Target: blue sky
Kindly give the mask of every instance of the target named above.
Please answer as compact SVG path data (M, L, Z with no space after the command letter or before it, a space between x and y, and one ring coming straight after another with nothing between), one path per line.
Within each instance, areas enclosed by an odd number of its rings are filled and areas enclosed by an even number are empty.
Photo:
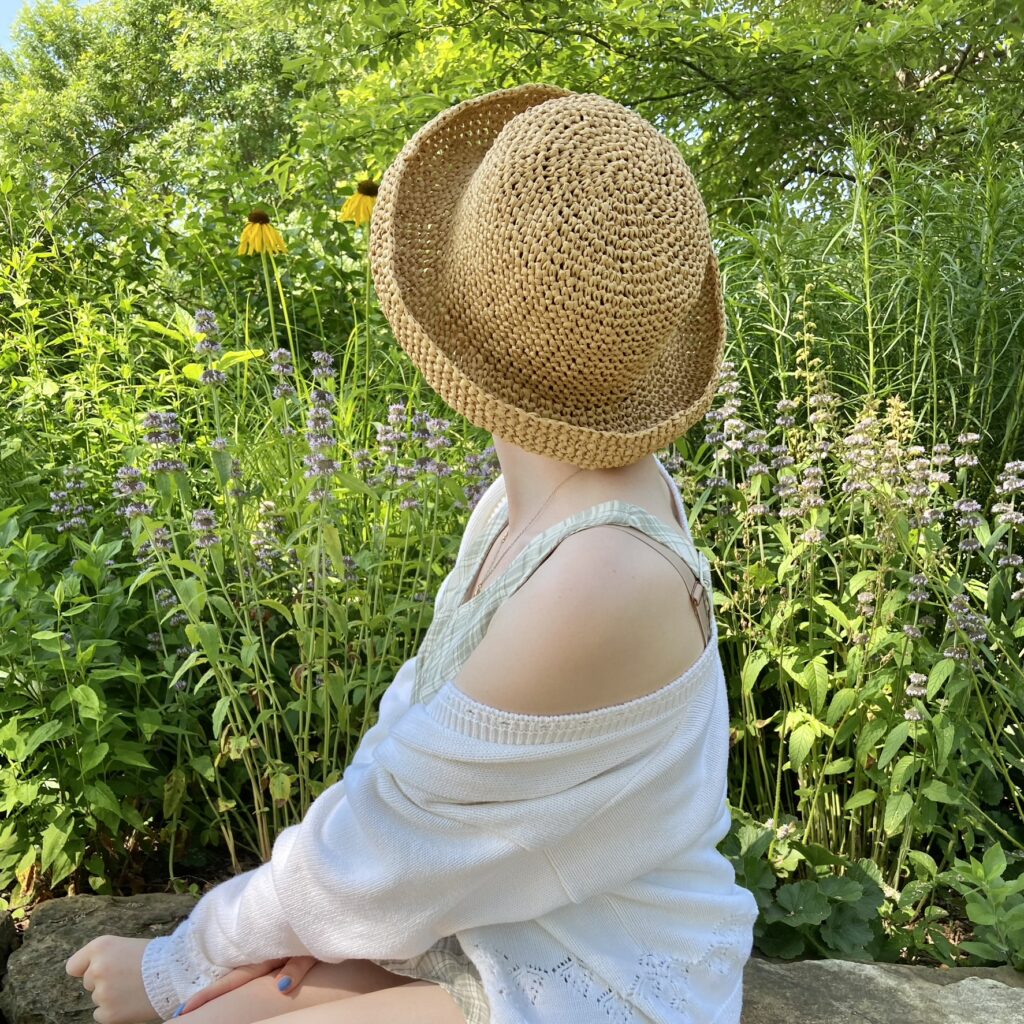
M9 34L10 27L16 15L23 5L24 0L0 0L0 47L9 49L12 44Z

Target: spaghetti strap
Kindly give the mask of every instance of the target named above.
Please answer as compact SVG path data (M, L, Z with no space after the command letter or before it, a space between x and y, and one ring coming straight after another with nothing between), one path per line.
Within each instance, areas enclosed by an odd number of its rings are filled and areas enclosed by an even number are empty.
M699 621L704 645L708 643L710 631L710 618L711 614L710 601L697 573L683 560L690 575L689 580L678 564L667 556L663 545L655 543L651 538L631 527L627 527L616 524L606 524L613 528L621 530L643 542L660 555L677 571L687 587L690 599Z

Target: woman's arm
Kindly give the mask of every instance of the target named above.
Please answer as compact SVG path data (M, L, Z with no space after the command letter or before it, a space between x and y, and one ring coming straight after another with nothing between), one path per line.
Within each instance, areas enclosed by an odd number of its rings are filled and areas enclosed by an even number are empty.
M686 841L671 803L704 798L699 779L671 794L643 792L651 773L643 770L679 729L678 714L567 742L500 743L476 736L474 708L449 687L405 712L368 759L349 766L342 779L315 799L303 821L279 834L270 861L207 892L173 934L150 943L143 964L147 996L164 1019L183 1001L230 968L275 957L310 955L327 962L364 958L402 959L425 951L441 937L488 924L533 919L638 876ZM702 715L691 726L700 731Z

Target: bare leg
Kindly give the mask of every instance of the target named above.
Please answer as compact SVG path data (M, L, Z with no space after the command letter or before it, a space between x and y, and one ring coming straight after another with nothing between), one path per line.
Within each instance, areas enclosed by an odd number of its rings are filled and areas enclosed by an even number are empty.
M461 1009L450 994L442 986L423 980L413 980L407 985L384 989L342 1000L288 1013L266 1019L262 1024L466 1024L466 1019Z
M335 964L319 962L313 966L293 992L281 993L277 988L272 974L262 976L216 998L179 1018L185 1024L250 1024L291 1011L310 1008L325 1003L334 1003L336 1013L339 1000L358 997L382 989L415 983L416 979L394 974L374 962L361 959L351 959Z

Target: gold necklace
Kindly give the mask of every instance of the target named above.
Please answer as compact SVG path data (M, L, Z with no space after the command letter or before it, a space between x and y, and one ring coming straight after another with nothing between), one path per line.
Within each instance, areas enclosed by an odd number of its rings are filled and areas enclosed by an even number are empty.
M561 482L552 492L530 520L517 535L515 539L507 546L511 548L514 544L537 518L561 487L570 479L582 471L583 467L580 467ZM492 575L499 561L496 554L487 573L476 582L471 598L477 596L486 580ZM507 522L502 532L501 551L505 548L504 539L507 534L509 524Z

